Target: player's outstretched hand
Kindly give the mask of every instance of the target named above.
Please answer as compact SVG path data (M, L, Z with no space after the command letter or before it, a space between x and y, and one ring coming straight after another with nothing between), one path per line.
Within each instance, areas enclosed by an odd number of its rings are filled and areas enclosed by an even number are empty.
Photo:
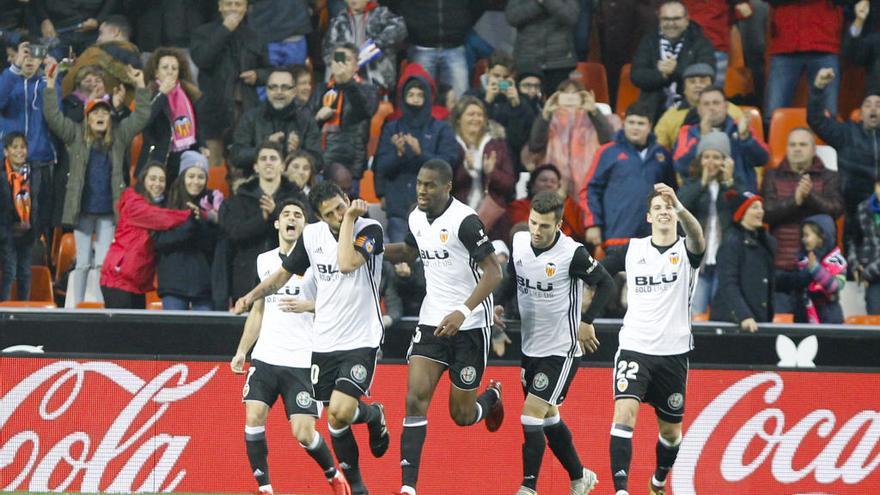
M454 337L458 332L466 317L459 311L453 311L453 312L444 317L442 321L438 325L435 330L434 335L441 337Z
M594 353L598 348L600 344L596 336L594 326L585 322L581 322L579 326L578 336L578 340L584 352Z
M236 354L231 361L230 364L231 371L236 374L243 374L244 372L245 355L242 353L236 353Z
M248 300L247 296L243 296L237 300L233 309L233 313L237 314L241 314L249 311L252 305L252 302Z
M356 218L364 215L369 209L369 204L365 201L361 199L356 199L351 202L346 212L346 215L352 217Z

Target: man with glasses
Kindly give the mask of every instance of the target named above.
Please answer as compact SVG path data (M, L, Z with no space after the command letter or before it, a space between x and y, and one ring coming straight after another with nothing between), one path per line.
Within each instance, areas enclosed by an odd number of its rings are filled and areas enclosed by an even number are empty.
M660 28L658 32L648 34L643 37L635 54L632 65L631 76L632 82L641 89L640 99L652 110L652 121L656 121L661 113L681 100L683 84L682 75L685 68L696 63L704 63L714 67L715 63L714 49L710 41L704 36L700 27L689 21L688 13L684 4L677 0L668 0L661 3L658 12Z
M314 118L305 112L299 110L294 100L296 94L294 76L286 69L273 69L267 80L267 100L245 113L234 132L232 150L232 163L237 167L244 170L248 169L254 162L257 146L264 141L273 141L283 146L287 153L301 148L315 156L318 170L322 166L321 155L320 133Z

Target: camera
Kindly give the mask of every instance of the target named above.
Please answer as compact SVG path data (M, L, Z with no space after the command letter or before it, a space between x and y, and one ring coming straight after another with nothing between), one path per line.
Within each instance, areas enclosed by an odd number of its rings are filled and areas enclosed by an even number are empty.
M506 80L500 80L498 83L498 87L501 92L507 92L511 86L511 85L510 81Z
M38 44L30 44L28 48L29 48L30 54L31 57L37 59L41 59L46 57L48 53L48 48L46 45Z

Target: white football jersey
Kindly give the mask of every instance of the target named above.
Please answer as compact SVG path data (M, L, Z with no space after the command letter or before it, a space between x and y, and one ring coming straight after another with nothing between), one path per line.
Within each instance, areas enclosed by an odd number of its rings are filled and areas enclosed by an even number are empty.
M532 357L562 356L575 357L583 355L576 338L581 320L582 286L581 280L572 276L570 269L575 252L582 245L562 233L550 249L536 256L531 244L529 232L519 232L513 237L511 257L516 275L517 299L521 321L522 351L524 355Z
M367 254L367 261L354 272L343 274L338 270L338 243L326 222L311 223L305 227L301 239L317 284L317 293L314 326L313 352L324 352L379 347L383 339L384 331L380 306L379 289L383 256L381 243L381 235L377 241L362 239L359 233L368 226L375 225L381 234L381 224L373 219L357 218L354 227L354 238L349 240Z
M698 268L691 265L685 245L685 238L681 237L670 247L661 253L651 242L651 237L630 240L626 256L627 299L628 307L619 336L619 348L652 355L674 355L689 352L693 347L691 330L690 307L698 279Z
M281 298L290 297L306 300L316 300L316 286L312 270L310 269L303 275L293 275L287 283L276 293L265 297L260 334L252 352L252 358L272 365L299 368L311 368L312 334L314 313L292 313L280 311L279 304ZM279 253L279 248L258 255L257 270L260 281L264 280L278 270L283 263Z
M450 206L437 218L430 222L425 212L416 208L411 212L408 219L410 234L415 240L424 268L426 280L426 295L420 308L419 325L437 326L443 318L454 311L468 299L482 276L482 271L472 257L465 240L461 238L463 224L468 231L472 248L492 254L493 250L475 211L452 197ZM493 321L493 302L491 294L466 318L461 326L461 331L485 328L491 326Z

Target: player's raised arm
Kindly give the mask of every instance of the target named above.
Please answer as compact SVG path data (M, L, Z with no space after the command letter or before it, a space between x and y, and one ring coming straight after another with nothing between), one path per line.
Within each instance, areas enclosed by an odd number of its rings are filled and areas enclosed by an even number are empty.
M362 253L355 249L354 241L354 225L357 219L363 215L368 211L369 206L366 201L359 199L355 199L349 206L344 215L339 232L339 243L337 260L340 272L345 273L350 273L356 270L366 262L366 258Z
M274 294L284 286L290 279L292 274L281 267L275 272L264 280L248 293L237 300L233 312L236 314L241 314L249 310L256 301L260 301L268 295Z
M678 219L681 224L686 236L686 247L691 253L699 255L705 253L706 243L702 228L699 222L694 215L685 208L678 199L673 189L669 186L662 183L657 183L654 187L657 192L670 200L675 209Z
M259 336L261 327L264 305L264 300L261 298L254 303L246 320L241 338L235 355L230 363L230 367L233 372L237 374L243 374L244 370L243 366L247 352L252 348Z

